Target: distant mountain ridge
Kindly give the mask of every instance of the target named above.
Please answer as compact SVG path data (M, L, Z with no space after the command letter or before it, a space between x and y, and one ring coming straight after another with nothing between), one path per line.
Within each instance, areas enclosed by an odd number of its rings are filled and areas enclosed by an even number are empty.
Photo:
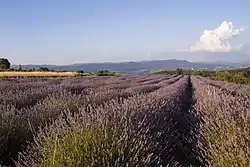
M30 64L26 65L22 65L23 70L24 69L33 69L33 68L37 69L41 67L45 67L59 71L78 71L82 70L85 72L96 72L100 70L109 70L115 72L131 74L136 73L148 73L156 71L165 70L170 70L178 68L189 69L203 69L214 70L217 68L228 68L229 66L233 68L240 66L239 64L235 65L231 64L217 63L192 62L191 62L184 60L168 59L170 60L154 60L148 61L128 62L124 62L114 63L110 62L104 63L90 63L82 64L60 65L34 65ZM18 65L12 65L13 68L18 68Z

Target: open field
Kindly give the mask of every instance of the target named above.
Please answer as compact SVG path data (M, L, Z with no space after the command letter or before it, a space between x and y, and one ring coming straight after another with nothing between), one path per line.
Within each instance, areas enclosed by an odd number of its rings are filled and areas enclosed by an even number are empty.
M160 166L179 167L193 166L224 167L250 167L250 102L248 94L250 85L240 85L210 80L199 76L149 75L134 75L132 76L108 76L77 78L62 78L48 79L44 78L8 79L0 81L0 164L22 167L42 166L48 167L104 166L117 167L123 166L136 167L156 167Z
M0 78L3 77L71 77L79 75L77 74L79 73L73 72L38 72L40 71L29 72L9 71L3 71L5 72L0 72Z

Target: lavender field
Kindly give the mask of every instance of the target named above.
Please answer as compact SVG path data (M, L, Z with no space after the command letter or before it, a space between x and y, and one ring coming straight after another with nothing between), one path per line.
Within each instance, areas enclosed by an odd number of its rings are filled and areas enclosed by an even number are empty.
M31 79L6 79L0 81L0 166L34 167L38 166L49 167L164 167L201 167L250 167L250 102L249 97L250 85L241 85L211 80L197 76L145 75L134 75L132 76L114 76L79 78Z

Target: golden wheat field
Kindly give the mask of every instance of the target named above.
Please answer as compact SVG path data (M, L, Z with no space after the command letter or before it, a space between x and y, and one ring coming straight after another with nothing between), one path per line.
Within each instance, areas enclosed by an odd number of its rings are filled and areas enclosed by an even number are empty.
M77 76L78 73L76 72L41 72L37 71L31 72L21 72L17 71L19 72L11 71L3 71L5 72L0 72L0 77L70 77Z

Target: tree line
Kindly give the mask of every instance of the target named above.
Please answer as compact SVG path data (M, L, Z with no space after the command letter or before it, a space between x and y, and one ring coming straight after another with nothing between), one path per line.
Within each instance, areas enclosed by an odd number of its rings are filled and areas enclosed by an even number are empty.
M0 58L0 71L55 71L52 69L50 69L46 67L41 67L38 69L29 69L27 70L23 69L21 65L19 65L19 67L17 69L11 68L11 64L8 59L4 58Z
M54 69L50 69L46 67L41 67L38 69L32 68L34 69L24 69L23 70L22 65L19 65L17 69L11 68L11 64L8 59L4 58L0 58L0 71L14 71L31 72L37 71L46 72L55 72L55 70ZM117 73L109 71L110 70L100 70L95 73L93 74L88 73L90 74L88 75L104 76L111 76L118 75ZM80 71L75 71L80 74L84 74L85 72L82 70L78 70ZM66 71L59 71L62 72L68 72Z

